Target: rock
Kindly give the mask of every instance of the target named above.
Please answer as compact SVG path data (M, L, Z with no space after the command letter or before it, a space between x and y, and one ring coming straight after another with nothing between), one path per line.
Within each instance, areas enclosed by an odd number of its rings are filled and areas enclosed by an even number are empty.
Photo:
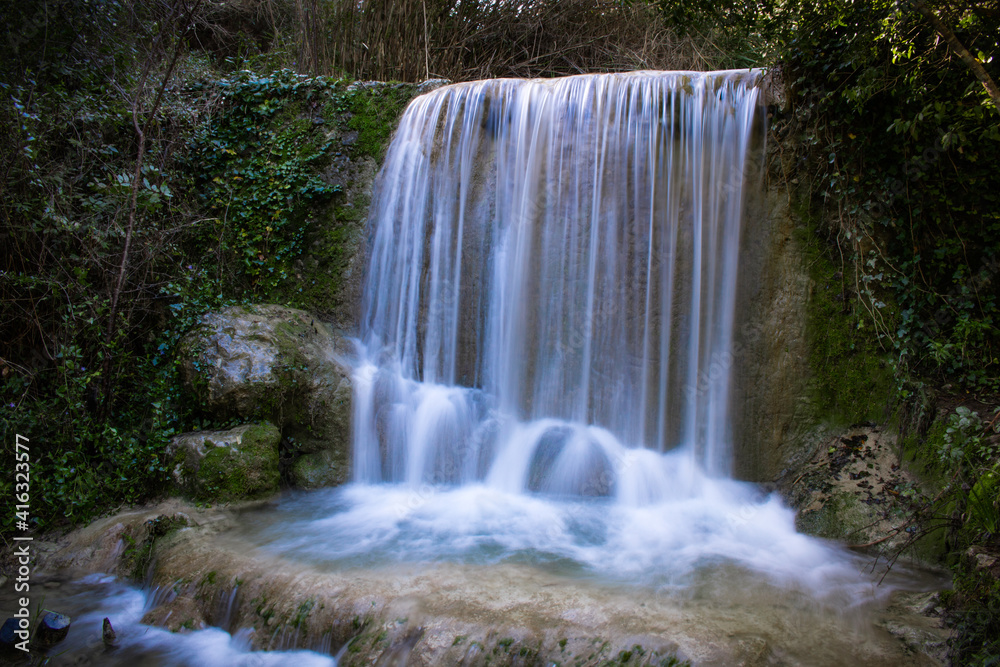
M182 595L147 612L140 621L144 624L162 627L172 632L200 630L208 626L196 601L188 596Z
M973 571L989 573L994 579L1000 579L1000 553L994 552L982 546L972 546L967 551L965 555L969 566Z
M109 618L105 617L103 620L102 629L102 641L107 648L116 648L118 644L117 637Z
M194 432L176 436L167 447L167 457L174 463L173 478L184 493L195 499L213 501L231 501L265 496L279 490L279 453L280 431L270 423L239 426L231 430Z
M186 386L208 410L221 419L236 417L248 421L270 421L278 426L297 454L326 453L313 461L323 460L332 466L323 484L345 482L350 441L351 399L352 393L351 372L346 360L350 353L349 343L332 333L327 326L304 311L271 305L233 307L207 314L181 342L182 376Z
M742 667L761 667L772 664L772 652L768 643L764 638L757 636L750 637L742 637L737 640L735 653L737 660L736 664Z
M66 638L70 628L71 620L69 616L49 611L43 616L34 637L35 643L42 647L50 647L57 644Z
M346 473L341 464L329 451L321 451L302 455L291 465L290 476L295 487L305 489L314 489L337 485L345 481Z
M452 83L451 80L440 78L435 78L433 79L428 79L417 85L416 92L417 95L421 95L432 91L444 86Z
M0 648L7 649L14 649L15 645L22 639L16 634L19 629L19 621L17 618L9 617L0 628Z

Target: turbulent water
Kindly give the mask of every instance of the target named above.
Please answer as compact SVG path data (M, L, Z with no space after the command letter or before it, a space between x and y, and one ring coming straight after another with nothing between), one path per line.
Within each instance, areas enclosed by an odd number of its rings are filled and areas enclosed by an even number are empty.
M42 664L28 655L11 652L4 654L10 664L27 665L43 664L64 665L98 664L107 667L203 667L207 665L233 667L275 667L291 665L298 667L336 667L336 661L328 655L314 651L298 650L255 651L251 649L252 630L238 630L215 627L177 633L140 623L144 614L177 596L170 590L143 591L108 575L92 575L82 579L45 588L48 597L36 600L71 617L72 623L67 638L50 651ZM106 649L101 641L104 618L112 619L117 641L114 649ZM280 641L272 635L270 648L281 649ZM4 608L14 608L14 603L0 596Z
M372 196L369 239L370 260L355 374L353 485L286 503L274 549L319 560L355 563L525 560L640 582L683 583L708 566L738 564L776 580L859 601L870 587L859 563L830 545L795 533L793 513L775 498L728 477L732 459L731 379L725 359L734 346L744 205L749 189L759 187L762 123L757 71L591 75L551 80L496 80L447 86L413 100L401 121Z

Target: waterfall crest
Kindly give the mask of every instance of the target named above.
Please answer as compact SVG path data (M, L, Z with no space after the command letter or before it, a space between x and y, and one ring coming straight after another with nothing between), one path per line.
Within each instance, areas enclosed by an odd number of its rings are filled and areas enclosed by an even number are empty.
M457 484L482 483L505 491L611 497L641 505L683 491L664 475L658 453L676 450L687 456L671 458L719 477L729 473L731 441L729 354L733 341L745 183L761 169L748 155L760 119L756 70L723 72L650 72L579 76L550 80L498 80L449 85L413 100L402 119L376 184L369 225L370 261L364 295L360 362L355 373L354 480L363 483Z

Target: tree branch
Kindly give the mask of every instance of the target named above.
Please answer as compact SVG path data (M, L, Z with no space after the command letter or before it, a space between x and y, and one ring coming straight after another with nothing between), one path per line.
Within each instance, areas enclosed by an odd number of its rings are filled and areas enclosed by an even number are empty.
M923 15L949 46L960 58L982 84L993 102L999 114L1000 112L1000 89L979 60L974 57L951 30L924 1L920 0L913 5L916 10Z
M107 341L109 345L114 339L119 302L129 262L133 234L137 216L138 196L145 153L147 131L154 118L161 103L165 89L171 78L181 51L180 35L191 20L202 0L196 0L181 19L183 0L178 0L171 9L171 13L165 25L155 39L140 76L132 106L132 122L138 138L135 167L132 179L127 222L124 243L116 279L112 288L107 331ZM174 25L178 30L171 59L157 91L151 109L147 112L145 121L140 124L140 100L159 48L161 39L171 27L176 12L179 20ZM104 383L105 387L104 406L107 407L110 399L110 375L105 373ZM106 372L110 363L110 355L106 355L105 360Z

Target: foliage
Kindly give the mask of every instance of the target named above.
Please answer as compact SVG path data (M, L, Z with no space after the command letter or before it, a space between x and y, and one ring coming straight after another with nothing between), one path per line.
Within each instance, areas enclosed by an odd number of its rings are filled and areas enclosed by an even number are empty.
M13 12L11 30L37 39L5 41L0 59L0 116L13 131L0 138L2 269L0 276L0 395L5 443L17 433L30 438L32 467L31 511L34 528L81 522L119 505L149 499L169 480L165 446L178 431L207 427L196 404L181 389L175 357L178 341L206 311L243 300L265 298L281 285L283 301L295 296L288 286L290 269L302 252L311 221L323 213L337 189L319 178L331 158L330 139L349 130L349 108L373 104L370 92L346 93L343 83L281 72L265 77L239 71L222 81L202 53L188 53L183 18L200 3L181 0L127 5L109 0L65 0L38 7L24 2ZM368 149L380 150L402 101L378 107L382 117L364 134ZM0 477L0 493L11 495L13 477ZM12 469L13 449L3 448L0 464ZM346 111L336 118L322 113L332 102ZM0 518L0 529L7 533L15 517Z
M946 481L924 511L926 520L947 526L946 542L951 550L949 557L954 575L953 593L948 596L948 623L956 630L951 640L949 657L952 664L995 664L1000 657L1000 648L994 640L1000 623L1000 584L988 568L981 568L974 554L996 555L1000 542L1000 474L1000 439L995 414L990 424L984 424L977 412L961 404L951 412L942 414L930 429L921 448L915 454L925 462L926 472Z
M998 504L1000 500L1000 475L995 467L983 473L970 491L968 509L969 528L973 531L986 533L993 536L1000 536L1000 508Z
M949 643L949 658L953 665L995 665L1000 659L1000 582L988 572L961 568L954 582L955 596L961 604L954 604L950 620L955 632Z
M785 107L771 107L786 179L792 183L809 219L827 221L818 231L832 263L841 267L842 286L838 293L845 312L858 315L856 332L868 350L891 355L899 399L906 405L914 403L913 388L928 385L991 404L1000 385L997 258L1000 248L1000 190L994 165L1000 160L1000 116L983 86L914 3L883 0L835 1L817 3L779 2L754 26L787 83ZM957 632L950 646L954 664L995 664L1000 658L995 638L1000 622L1000 594L995 581L956 556L974 545L997 546L996 467L1000 458L995 434L986 430L974 409L961 404L939 419L917 454L940 483L935 496L915 509L906 525L943 526L957 580L950 619ZM989 2L924 2L954 33L995 80L1000 74L1000 15ZM844 339L836 326L819 337L820 352Z
M979 452L981 445L981 439L979 435L982 423L977 413L964 406L959 406L949 417L943 436L943 441L940 447L938 454L941 461L952 464L959 464L968 456L972 456Z
M11 131L0 143L0 168L4 172L0 230L4 238L0 328L4 344L0 358L5 442L16 432L31 439L32 513L37 526L58 518L77 522L110 505L139 500L164 481L166 470L157 456L170 432L172 416L166 405L167 386L160 370L147 363L153 341L145 335L150 322L165 316L156 303L158 274L173 264L174 230L188 212L173 194L174 184L163 170L180 128L158 116L152 95L164 75L140 77L166 58L179 4L127 6L114 0L66 1L40 4L22 3L11 15L10 34L0 57L0 114ZM136 126L145 124L151 140L144 165L136 166ZM142 219L132 251L126 250L124 226L132 211ZM121 292L124 307L112 307L112 295ZM8 528L13 517L4 517L0 526ZM3 464L14 454L4 448ZM111 80L118 94L108 94ZM0 491L8 492L6 477Z
M217 120L198 129L184 158L188 171L194 175L194 188L213 218L195 242L215 249L215 263L218 268L232 266L232 276L220 275L217 279L229 278L236 291L266 294L289 279L292 260L302 253L305 229L319 206L329 201L337 188L325 184L317 173L329 159L330 135L313 131L314 120L303 110L320 106L328 84L286 71L264 78L245 71L217 85L225 104Z
M785 6L777 36L793 112L778 125L797 154L796 168L809 176L802 193L833 222L827 232L853 261L856 297L867 311L883 347L893 350L899 367L936 378L954 378L970 389L998 388L997 253L1000 248L1000 211L994 165L1000 156L1000 128L995 107L971 73L945 46L928 22L911 8L877 0L857 3L833 2L799 8ZM974 4L962 12L950 13L939 7L969 49L980 54L994 75L1000 73L989 54L1000 53L1000 18Z
M664 23L655 2L620 0L460 0L374 0L367 2L306 0L301 3L311 28L305 38L308 47L300 50L299 70L315 73L341 73L356 79L417 81L429 78L468 80L496 77L533 77L567 75L588 72L645 69L709 69L720 64L720 49L678 34Z

